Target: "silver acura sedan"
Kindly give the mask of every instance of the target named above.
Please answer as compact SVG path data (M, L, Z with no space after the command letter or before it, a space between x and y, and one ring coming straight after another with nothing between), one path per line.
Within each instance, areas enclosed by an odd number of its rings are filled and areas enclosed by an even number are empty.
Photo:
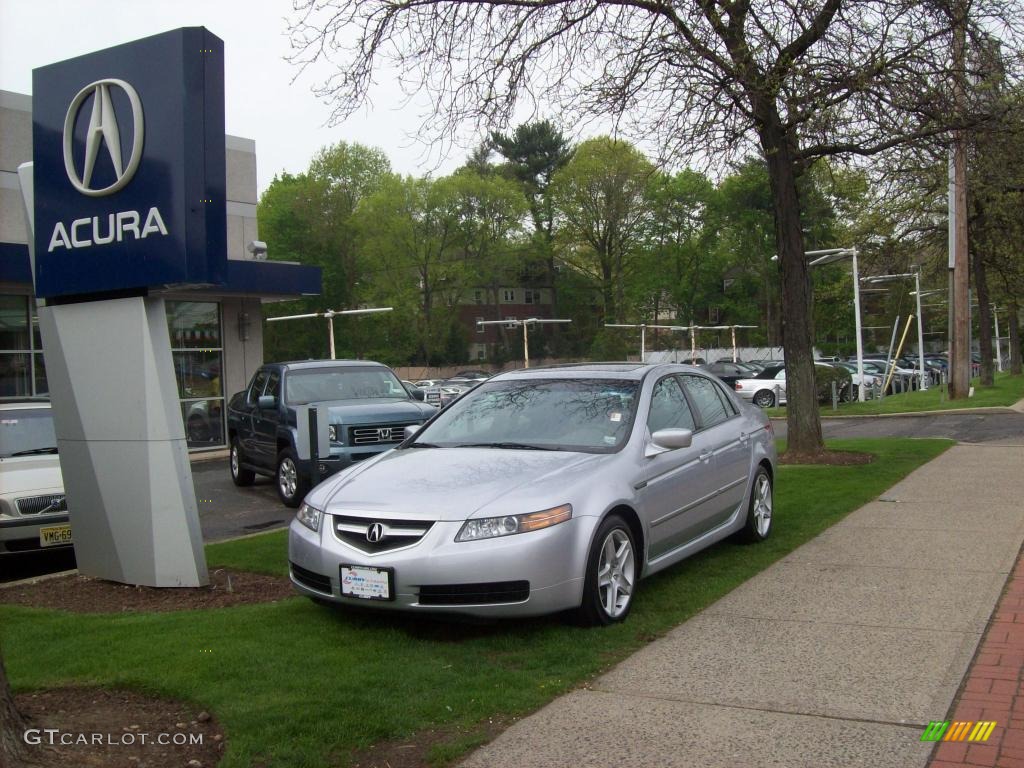
M587 624L609 624L626 618L641 580L734 533L756 543L770 535L776 454L769 420L710 375L686 365L590 364L516 371L491 378L441 412L392 450L356 464L311 490L289 528L290 577L297 591L317 600L412 611L461 613L482 616L526 616L575 609Z

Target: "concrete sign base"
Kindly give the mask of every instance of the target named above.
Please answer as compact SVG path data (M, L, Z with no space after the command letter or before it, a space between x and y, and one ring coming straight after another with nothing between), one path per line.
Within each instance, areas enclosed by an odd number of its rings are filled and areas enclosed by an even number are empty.
M79 572L83 574L125 583L161 587L194 587L209 584L168 333L164 300L135 297L39 307L39 323L46 355L47 375Z

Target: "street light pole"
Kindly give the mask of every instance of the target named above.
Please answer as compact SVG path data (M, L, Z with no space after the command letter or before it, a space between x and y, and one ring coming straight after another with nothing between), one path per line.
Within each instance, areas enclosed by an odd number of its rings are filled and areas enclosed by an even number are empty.
M923 343L924 339L922 310L921 305L920 268L915 271L915 283L917 322L918 330L919 356L919 364L920 384L921 390L926 390L929 388L924 364Z
M393 311L393 307L385 307L381 308L370 308L338 311L332 310L327 310L326 312L268 318L266 322L274 322L287 320L313 318L318 317L326 318L328 322L329 341L330 353L330 359L336 359L333 317L340 315L357 315L387 312Z
M860 381L858 389L858 400L863 403L866 399L866 389L864 381L862 327L858 261L858 252L857 247L851 248L839 248L808 251L805 255L809 257L818 257L810 262L808 266L814 266L829 263L848 256L852 257L852 271L854 291L855 330L857 355L857 370Z
M524 356L524 368L529 368L528 329L528 325L538 324L571 323L571 319L549 319L530 318L519 320L509 320L477 321L478 326L490 325L521 326L523 330Z

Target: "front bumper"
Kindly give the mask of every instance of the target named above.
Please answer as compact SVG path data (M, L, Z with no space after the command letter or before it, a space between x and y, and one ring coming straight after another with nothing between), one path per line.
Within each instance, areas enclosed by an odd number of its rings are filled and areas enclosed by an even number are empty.
M295 589L301 594L338 603L383 609L470 615L482 617L508 617L541 615L577 607L582 599L583 575L595 518L579 517L544 530L476 542L454 542L463 521L437 521L416 544L371 555L342 541L335 535L331 515L325 515L318 533L293 520L289 535L290 576ZM381 601L340 596L340 565L355 565L394 569L393 600ZM484 603L437 604L428 594L421 603L421 586L457 588L467 585L488 586L497 591L528 581L528 593L524 598L510 589L511 598L494 598ZM493 602L512 598L510 602Z
M0 516L0 554L8 553L59 550L72 546L72 544L55 545L44 547L40 545L40 530L46 527L69 524L69 517L67 513L54 515L40 516L24 516L16 517Z

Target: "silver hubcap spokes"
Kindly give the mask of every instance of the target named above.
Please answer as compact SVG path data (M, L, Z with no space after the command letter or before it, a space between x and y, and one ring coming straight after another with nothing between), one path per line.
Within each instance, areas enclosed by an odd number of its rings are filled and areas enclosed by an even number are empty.
M289 498L295 495L297 487L297 473L295 465L291 459L287 458L281 461L279 469L278 476L279 486L283 495Z
M774 396L766 393L762 393L757 396L758 401L757 404L761 407L771 407L774 403Z
M772 508L772 490L768 477L762 474L757 479L755 487L754 508L753 512L756 529L759 536L766 536L771 526Z
M624 531L617 529L609 533L602 545L598 568L598 590L602 606L610 618L617 618L627 610L631 599L635 577L635 562L631 542Z
M230 453L230 466L232 475L237 476L239 471L239 463L238 452L236 447L232 446Z

